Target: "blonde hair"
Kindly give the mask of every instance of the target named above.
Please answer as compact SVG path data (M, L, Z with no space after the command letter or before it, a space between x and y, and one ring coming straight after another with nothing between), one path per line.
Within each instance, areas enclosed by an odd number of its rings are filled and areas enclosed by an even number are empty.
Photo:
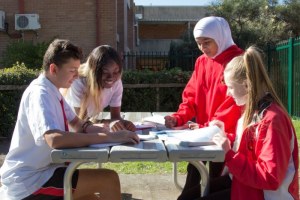
M243 125L244 128L251 123L259 102L264 95L268 92L272 97L274 102L277 103L286 113L286 111L281 101L276 92L268 75L264 64L262 56L263 54L261 50L254 46L251 46L245 51L243 55L236 57L229 62L226 67L224 73L230 72L231 77L230 77L232 81L239 83L246 81L248 90L248 97L244 111L245 115Z
M83 64L79 67L78 74L79 72L79 77L84 79L86 87L86 90L81 101L81 104L78 116L82 119L87 119L87 108L90 103L94 104L95 108L93 111L91 119L96 118L98 114L102 111L101 108L101 103L98 99L102 99L102 93L103 89L102 84L102 77L103 67L109 65L114 62L119 66L120 78L122 73L122 63L121 59L119 55L115 49L108 45L103 45L96 48L92 51L88 57L87 62Z

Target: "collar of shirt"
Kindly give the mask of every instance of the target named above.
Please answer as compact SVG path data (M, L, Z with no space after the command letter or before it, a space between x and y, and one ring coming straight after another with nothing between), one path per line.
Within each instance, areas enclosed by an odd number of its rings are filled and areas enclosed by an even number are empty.
M59 102L62 98L63 98L61 94L55 85L46 77L44 73L40 74L37 80L36 84L38 85L42 85L50 89L50 90L57 98Z

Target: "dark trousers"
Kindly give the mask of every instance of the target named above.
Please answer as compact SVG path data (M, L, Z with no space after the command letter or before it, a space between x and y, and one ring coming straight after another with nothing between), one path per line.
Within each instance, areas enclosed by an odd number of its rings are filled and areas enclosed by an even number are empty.
M185 184L182 192L178 198L178 200L190 200L199 198L201 195L200 182L201 178L199 173L196 167L195 168L192 164L188 164L187 169L187 175ZM220 177L224 164L223 162L210 162L209 165L209 177L212 182L215 178ZM212 184L214 183L209 183L211 184L210 189L210 191L214 191L213 185Z

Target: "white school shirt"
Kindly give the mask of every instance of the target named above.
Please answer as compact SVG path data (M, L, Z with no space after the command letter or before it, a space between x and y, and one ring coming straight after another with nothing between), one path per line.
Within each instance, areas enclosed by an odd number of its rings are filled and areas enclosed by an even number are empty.
M45 183L46 183L53 174L56 168L62 166L61 164L52 164L50 153L52 149L47 144L43 136L45 132L56 129L61 130L65 130L62 108L60 102L62 96L57 88L42 74L30 84L23 94L20 105L17 119L9 151L1 168L0 171L2 186L0 189L0 200L20 200L30 195L36 191ZM76 115L71 109L65 101L64 103L64 107L67 120L70 121L74 119Z
M99 99L100 107L101 111L108 106L113 107L120 107L121 105L123 91L123 87L121 79L119 79L119 80L115 82L111 88L103 88L102 93L102 99ZM72 108L74 111L74 107L75 107L79 108L81 105L81 101L85 92L86 88L86 78L79 78L74 81L73 82L66 95L65 98L68 103ZM95 111L95 105L92 103L88 103L87 110L87 117L94 117L95 114L97 115L100 113L95 113L93 116L93 112Z

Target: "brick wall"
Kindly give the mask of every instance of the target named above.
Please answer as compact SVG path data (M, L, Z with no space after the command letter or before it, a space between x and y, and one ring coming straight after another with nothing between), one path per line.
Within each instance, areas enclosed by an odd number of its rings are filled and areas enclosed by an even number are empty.
M117 10L116 3L117 0L101 0L99 4L99 8L100 12L99 14L100 20L100 27L99 25L100 31L100 39L99 44L108 44L116 48L117 44L116 42L117 22L117 13L116 15Z
M4 0L0 0L0 10L1 10L5 12L5 20L9 25L9 32L12 32L10 33L15 34L11 31L14 30L14 14L17 13L18 9L18 1L16 0L9 0L11 1ZM14 40L16 39L11 39L4 31L0 31L0 60L1 58L2 52L3 52L9 42Z
M10 41L23 40L30 40L36 42L50 41L54 38L61 38L68 39L82 47L85 55L88 55L91 50L97 46L103 44L108 44L117 49L117 39L116 41L118 19L124 19L124 16L117 18L117 4L120 0L50 0L0 0L0 10L5 11L6 21L9 25L9 29L8 31L11 36L7 35L4 31L0 32L0 59L7 45ZM19 4L23 2L24 6L24 13L34 13L39 14L41 29L35 32L33 31L23 31L23 38L15 38L15 36L20 36L20 32L15 30L14 15L20 12Z

